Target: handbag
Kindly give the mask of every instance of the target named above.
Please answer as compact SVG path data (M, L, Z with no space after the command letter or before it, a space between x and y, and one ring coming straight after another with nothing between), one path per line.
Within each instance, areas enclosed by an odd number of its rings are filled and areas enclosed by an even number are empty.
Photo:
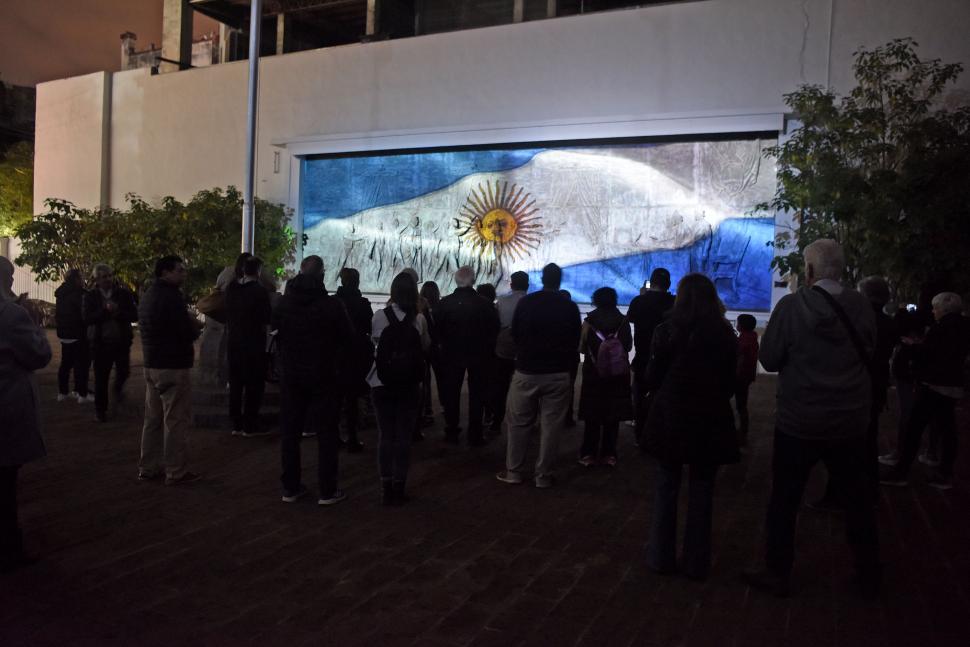
M204 315L220 323L225 324L227 319L225 293L217 288L201 298L196 302L196 309Z

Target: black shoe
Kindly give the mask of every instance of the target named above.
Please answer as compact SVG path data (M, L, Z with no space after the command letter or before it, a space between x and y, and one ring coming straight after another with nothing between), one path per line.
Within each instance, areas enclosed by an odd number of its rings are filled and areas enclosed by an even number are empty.
M772 572L766 569L759 571L745 571L742 575L743 580L754 589L771 594L777 597L784 598L790 596L790 583L789 578Z
M469 439L468 443L469 447L480 447L484 446L488 444L488 440L483 437L479 438Z
M346 449L348 453L361 453L364 449L364 444L359 441L355 440L352 441L348 440L346 444Z
M445 434L443 441L449 444L454 444L456 445L460 443L459 436L456 434Z
M412 443L418 443L424 441L425 437L424 433L419 430L412 433Z
M819 512L835 512L844 511L846 507L843 502L836 499L823 496L823 497L815 501L806 503L806 507L810 509Z

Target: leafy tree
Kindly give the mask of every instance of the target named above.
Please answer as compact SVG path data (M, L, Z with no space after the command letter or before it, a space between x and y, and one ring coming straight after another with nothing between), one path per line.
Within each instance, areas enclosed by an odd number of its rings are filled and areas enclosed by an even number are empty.
M838 239L845 248L848 278L854 280L869 274L884 274L902 296L913 297L924 281L942 281L959 290L970 288L970 265L965 261L970 244L970 106L949 110L941 106L942 93L961 75L962 64L919 59L916 42L906 37L870 50L857 50L853 67L857 85L843 98L820 86L804 86L784 98L802 124L785 143L765 152L777 159L778 188L774 199L756 208L792 212L796 226L794 231L778 234L774 243L779 252L773 263L784 275L802 272L802 250L822 236Z
M156 207L134 194L127 195L127 209L81 209L67 201L52 199L45 201L46 211L17 229L22 245L22 253L15 261L20 265L29 265L41 279L57 280L69 269L75 267L88 271L96 261L110 264L121 281L138 288L151 278L156 258L175 253L185 259L190 270L185 289L191 297L196 298L210 288L223 268L235 259L239 248L242 196L238 190L231 186L224 190L218 188L201 191L185 204L167 196ZM291 213L280 205L256 199L256 253L282 279L287 264L294 259L296 237L289 224Z
M0 157L0 237L12 237L18 226L31 219L32 214L33 168L33 145L27 142L18 142L6 150Z

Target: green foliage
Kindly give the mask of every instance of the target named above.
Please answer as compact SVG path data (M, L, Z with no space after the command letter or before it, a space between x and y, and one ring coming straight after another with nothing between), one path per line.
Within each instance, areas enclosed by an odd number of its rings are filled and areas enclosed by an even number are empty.
M772 264L784 274L802 272L802 250L817 238L830 237L840 240L846 252L848 280L871 274L884 274L903 296L913 296L926 280L945 281L958 290L970 288L970 267L965 258L970 245L970 106L948 111L939 105L944 91L963 71L962 64L920 59L913 39L899 39L872 50L856 51L854 69L857 86L842 99L820 86L804 86L784 98L802 124L788 141L765 152L777 159L778 190L773 200L756 208L792 212L797 229L779 235L774 243L779 252Z
M32 212L33 170L33 144L26 142L17 142L0 155L0 237L11 237L20 225L30 220Z
M67 201L52 199L45 201L46 211L17 229L22 245L22 254L15 260L18 265L28 265L44 280L59 280L67 269L77 267L86 272L97 262L108 263L121 280L138 289L152 276L155 259L173 253L184 258L190 271L184 290L194 299L210 289L225 266L233 263L238 254L241 231L242 195L234 186L201 191L185 204L167 196L155 207L133 193L127 196L127 209L81 209ZM291 214L283 206L256 199L256 254L282 279L285 265L293 261L296 241L295 235L289 224Z

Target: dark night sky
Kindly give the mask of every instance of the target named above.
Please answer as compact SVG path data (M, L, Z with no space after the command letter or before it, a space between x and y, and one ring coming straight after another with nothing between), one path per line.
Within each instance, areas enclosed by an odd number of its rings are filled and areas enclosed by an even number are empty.
M138 35L137 50L147 49L152 42L160 45L163 0L0 0L0 80L13 84L33 86L41 82L104 70L117 71L120 65L120 34L130 30ZM197 35L218 29L217 23L196 14L195 31Z

